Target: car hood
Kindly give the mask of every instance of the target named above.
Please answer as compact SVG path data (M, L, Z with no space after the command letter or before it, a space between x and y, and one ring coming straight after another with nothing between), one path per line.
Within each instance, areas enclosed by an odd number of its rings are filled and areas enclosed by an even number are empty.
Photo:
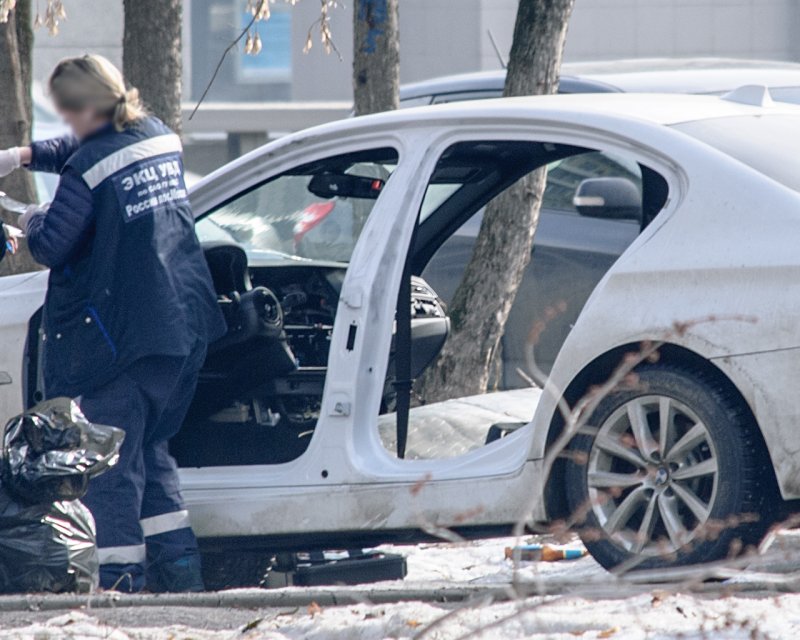
M36 286L37 289L40 283L45 283L48 277L49 271L40 271L0 277L0 292L4 292L13 289L24 286Z

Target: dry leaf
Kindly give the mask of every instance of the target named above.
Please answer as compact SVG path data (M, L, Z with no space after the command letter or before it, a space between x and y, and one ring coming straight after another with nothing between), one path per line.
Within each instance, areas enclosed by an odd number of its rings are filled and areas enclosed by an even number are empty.
M323 610L322 607L315 602L311 602L307 608L308 613L312 618L316 615L321 614Z
M256 629L263 620L263 618L256 618L244 626L241 631L243 634L255 629Z
M603 639L611 637L617 633L621 629L617 626L600 631L597 635L597 638Z

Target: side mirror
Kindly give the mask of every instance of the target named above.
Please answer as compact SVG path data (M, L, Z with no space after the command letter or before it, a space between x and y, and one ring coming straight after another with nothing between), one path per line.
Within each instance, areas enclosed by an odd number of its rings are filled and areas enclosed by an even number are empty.
M627 178L610 177L584 179L579 185L572 202L580 215L587 217L620 220L631 220L640 221L642 217L642 196L636 185Z

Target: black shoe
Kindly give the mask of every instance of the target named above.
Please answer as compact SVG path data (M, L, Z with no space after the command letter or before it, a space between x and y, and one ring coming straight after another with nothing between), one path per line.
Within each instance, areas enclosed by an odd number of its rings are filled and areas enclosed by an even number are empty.
M163 562L148 566L147 573L147 590L154 593L171 592L201 592L205 590L202 576L200 555L190 555L173 561Z

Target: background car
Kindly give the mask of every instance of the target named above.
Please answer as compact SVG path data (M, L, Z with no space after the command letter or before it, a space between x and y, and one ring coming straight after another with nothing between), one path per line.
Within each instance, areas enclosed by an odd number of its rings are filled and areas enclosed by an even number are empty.
M563 63L561 70L559 92L563 94L621 92L635 93L650 92L718 95L744 85L755 84L767 86L774 100L800 104L800 64L791 62L750 60L722 58L638 58L592 62ZM400 107L409 107L502 97L506 74L505 68L494 71L467 73L441 77L400 86Z

